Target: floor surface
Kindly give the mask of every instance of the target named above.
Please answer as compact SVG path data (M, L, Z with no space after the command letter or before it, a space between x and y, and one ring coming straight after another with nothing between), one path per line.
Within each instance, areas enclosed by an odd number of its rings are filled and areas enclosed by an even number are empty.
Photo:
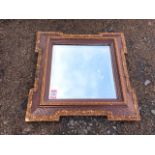
M0 20L0 134L155 134L155 20ZM25 117L26 106L23 102L28 96L29 89L33 87L36 62L37 58L34 52L35 42L35 35L37 31L61 31L65 33L83 34L92 33L92 34L100 32L124 32L126 39L128 52L127 61L128 69L132 86L133 86L136 91L138 97L139 107L142 119L140 122L111 122L103 117L62 117L60 122L54 123L50 122L30 123L25 123L24 119Z

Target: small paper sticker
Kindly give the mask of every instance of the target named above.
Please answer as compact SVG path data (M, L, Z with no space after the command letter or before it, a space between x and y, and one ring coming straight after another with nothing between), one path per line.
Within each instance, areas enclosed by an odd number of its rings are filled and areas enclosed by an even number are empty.
M57 95L57 90L56 89L52 89L50 93L50 98L52 99L56 99Z

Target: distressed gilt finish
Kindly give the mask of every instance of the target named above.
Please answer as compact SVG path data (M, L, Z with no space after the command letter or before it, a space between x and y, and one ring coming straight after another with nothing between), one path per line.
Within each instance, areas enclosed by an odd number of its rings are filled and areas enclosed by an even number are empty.
M35 52L38 52L38 57L36 73L34 88L30 89L27 110L25 120L26 122L39 121L59 121L60 116L107 116L108 120L119 121L139 121L140 117L138 109L137 99L134 91L131 87L128 73L126 64L125 55L127 52L124 35L121 33L105 33L81 35L65 34L58 32L38 32L36 40L36 48ZM114 44L114 49L116 60L117 65L115 65L118 71L119 76L120 80L120 86L122 94L122 100L108 101L101 101L87 100L79 101L73 100L69 102L65 102L63 101L59 102L55 101L45 100L45 96L46 92L45 90L48 83L47 79L48 61L50 61L48 57L49 50L49 45L51 41L60 40L81 40L101 40L105 41L108 40L112 40Z

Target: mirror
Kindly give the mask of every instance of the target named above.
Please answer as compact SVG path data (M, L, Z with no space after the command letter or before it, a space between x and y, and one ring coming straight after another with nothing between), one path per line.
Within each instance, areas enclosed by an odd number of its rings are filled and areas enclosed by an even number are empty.
M127 49L124 34L122 33L114 33L84 34L65 34L61 32L44 32L38 31L36 39L36 47L35 51L38 55L36 71L36 75L34 83L34 88L31 88L29 93L27 110L25 120L26 122L47 121L58 121L63 116L106 116L109 121L140 121L140 116L138 108L137 98L134 90L131 86L127 71L125 55L127 54Z
M110 46L98 45L53 45L52 52L52 56L50 76L49 99L117 99L115 82L114 79L112 64Z

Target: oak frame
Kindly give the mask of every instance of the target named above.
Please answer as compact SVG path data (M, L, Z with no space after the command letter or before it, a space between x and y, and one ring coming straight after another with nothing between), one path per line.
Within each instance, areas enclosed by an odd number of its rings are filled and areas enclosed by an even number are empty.
M125 41L123 33L105 33L81 35L65 34L58 32L38 32L37 35L36 50L34 51L38 53L38 58L36 76L34 86L35 87L30 90L27 109L25 120L28 122L37 121L58 121L61 116L78 116L76 115L85 116L106 116L110 120L119 120L136 121L140 120L140 117L138 109L137 99L134 90L131 88L126 64L125 55L127 52ZM112 52L113 70L114 71L116 87L118 99L114 100L92 100L94 99L74 100L73 99L67 100L63 99L51 100L47 99L48 93L47 94L48 88L49 75L47 74L47 70L49 70L50 63L50 59L52 54L51 50L53 44L79 44L79 45L83 44L85 45L92 44L96 45L97 44L106 44L111 45Z

